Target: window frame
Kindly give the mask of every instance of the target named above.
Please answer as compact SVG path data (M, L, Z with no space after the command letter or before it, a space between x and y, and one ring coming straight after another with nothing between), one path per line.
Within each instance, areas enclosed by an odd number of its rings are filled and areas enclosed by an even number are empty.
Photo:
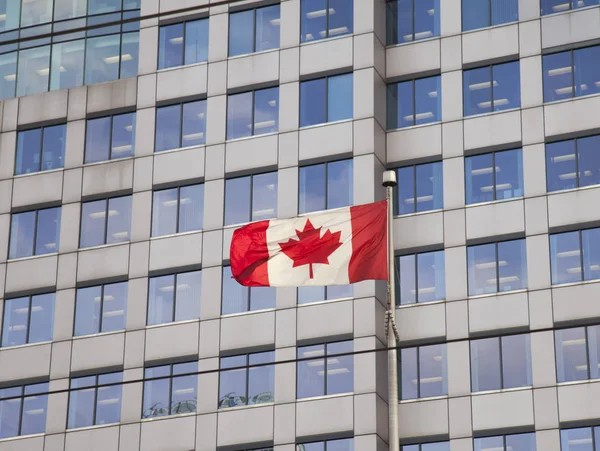
M520 172L521 179L520 181L523 186L524 180L522 165L523 164L522 155L522 148L518 148L514 149L508 149L463 156L465 168L464 174L465 180L465 205L477 205L491 203L491 202L506 201L518 199L522 199L524 195L507 198L497 199L497 192L496 155L500 153L509 152L519 152L521 157L521 174ZM490 201L467 202L467 198L468 194L466 189L468 185L468 175L466 170L467 160L485 155L491 155L492 159L492 187L493 199Z
M277 181L277 189L279 185L279 171L262 172L255 173L234 177L226 178L224 186L223 219L224 228L246 224L257 221L272 219L276 219L278 214L278 192L276 193L277 199L274 209L276 214L272 218L252 219L254 200L254 178L265 175L276 175ZM250 178L249 203L248 207L249 213L249 218L244 222L235 223L228 224L226 220L227 218L227 181L243 179L245 178Z
M146 306L146 327L163 325L166 324L174 324L191 320L176 320L177 304L177 283L179 275L195 273L199 273L200 283L202 283L202 272L201 268L196 270L190 270L148 277L148 292ZM148 324L150 312L149 306L151 293L150 288L151 280L173 275L173 305L171 317L171 321L164 323ZM201 299L198 299L198 310L200 313L201 303Z
M558 386L568 384L595 381L600 380L600 377L592 377L590 366L591 360L590 345L591 341L589 337L589 329L595 327L600 329L600 325L586 325L556 329L553 332L555 360L555 375ZM577 329L583 329L584 333L586 361L586 378L582 379L574 379L561 381L559 375L559 356L558 347L563 343L557 340L557 333L570 330L575 330ZM563 367L565 366L563 362Z
M600 182L595 184L587 185L581 185L580 166L580 159L579 144L580 140L584 140L590 138L600 138L600 135L588 135L575 138L545 143L544 147L546 168L545 174L546 176L546 193L555 193L566 192L574 190L578 190L589 187L596 187L600 185ZM574 157L575 165L575 176L576 184L575 188L570 188L554 189L550 190L548 174L548 155L547 153L549 144L550 145L566 143L569 142L573 142Z
M522 108L521 95L521 89L519 84L519 105L509 108L496 111L494 109L494 91L495 87L493 86L494 77L493 71L494 67L510 64L518 64L519 70L520 72L520 59L505 61L496 63L488 64L467 69L463 69L462 88L462 99L463 107L462 114L463 118L478 117L495 113L499 113L516 110ZM465 100L465 78L466 74L472 71L483 69L489 68L489 76L486 81L490 83L490 111L480 113L466 114L467 103ZM519 82L521 78L519 72Z
M121 392L120 401L122 406L123 400L123 394L122 390L124 382L123 381L123 370L120 371L97 373L86 376L73 377L69 378L69 386L67 403L66 430L76 430L100 425L96 423L97 419L98 397L98 392L99 388L108 387L121 387ZM71 395L75 392L80 391L92 389L94 390L93 412L93 417L92 424L87 426L83 426L69 427L70 412L72 403L71 402ZM86 378L89 377L94 377L94 385L78 388L72 388L73 380ZM121 374L121 382L112 382L100 384L98 381L100 376ZM119 424L121 420L121 412L119 412L119 421L112 423L108 423L102 424L102 426Z
M47 419L48 413L48 408L49 388L41 391L29 394L25 394L26 388L44 384L49 387L49 380L46 380L41 382L29 384L25 384L5 387L2 390L20 389L20 394L6 397L0 397L0 406L4 401L8 401L12 399L18 399L20 402L20 411L18 421L18 434L9 436L2 438L4 439L16 437L20 437L29 436L37 434L46 434L46 426L44 425L43 431L29 434L22 434L24 413L25 414L24 408L25 400L28 398L32 398L44 397L46 406L45 405L44 414Z
M169 363L160 365L146 366L143 367L144 373L142 389L142 398L141 413L140 417L142 421L155 418L167 417L175 415L180 415L180 413L171 413L173 397L173 381L175 378L182 377L195 376L197 381L199 373L198 364L198 360L194 360L190 361L185 361L174 363ZM169 384L169 401L168 405L169 409L169 413L165 415L144 416L144 407L146 391L146 383L149 382L161 381L162 380L168 380ZM196 366L196 371L193 373L189 373L173 374L174 366L182 364L190 364L195 362ZM148 378L146 376L146 370L161 367L169 367L169 375L167 376L152 377ZM195 412L189 412L192 413L197 414L197 405ZM197 387L196 389L196 396L198 396Z
M396 296L395 304L396 308L407 306L432 303L433 302L440 302L445 300L446 296L446 289L445 284L446 280L445 275L445 249L439 249L414 253L408 254L400 254L394 256L394 268L396 284L398 288L395 290ZM422 255L427 255L441 253L442 253L442 258L444 258L444 268L443 275L444 279L443 283L444 297L441 299L437 299L430 301L419 301L419 257ZM414 282L415 292L415 303L402 303L401 292L399 288L402 281L400 259L408 256L414 256L414 274L415 278Z
M25 343L18 345L6 345L4 342L4 334L0 334L0 348L5 349L12 348L29 344L34 344L52 342L52 337L50 340L38 341L30 341L31 327L31 318L33 303L33 298L39 296L54 295L53 304L51 323L52 323L52 328L51 333L54 334L54 325L56 302L56 292L45 292L43 293L39 293L35 295L30 295L13 298L7 298L2 301L2 329L4 329L7 310L5 307L7 302L16 299L21 299L26 297L28 299L27 328L27 335Z
M113 243L107 243L108 233L108 224L109 218L110 200L116 199L131 198L131 203L130 216L132 216L133 210L133 195L131 194L119 196L103 198L81 203L80 220L80 230L78 248L79 250L84 249L91 249L102 246L113 245L117 245L131 242L131 230L132 218L130 218L129 231L129 237L126 241L122 241ZM83 232L82 222L84 213L83 209L83 205L94 202L98 202L99 201L105 201L104 218L105 218L104 227L104 236L102 244L86 247L82 247L81 243Z
M257 136L266 136L280 133L279 132L279 85L276 86L264 87L256 89L247 90L230 94L227 95L226 116L226 142L251 138ZM251 115L250 119L251 131L249 136L234 137L230 138L228 137L229 127L229 106L231 97L245 94L252 93L251 108ZM276 121L277 131L255 134L256 101L256 92L270 90L272 89L277 89L277 119Z
M473 28L465 29L464 26L465 21L464 18L464 7L465 6L461 5L461 32L463 33L475 31L482 30L493 27L503 26L504 25L518 23L519 21L519 11L518 4L516 5L517 19L514 21L504 22L496 24L493 24L493 16L492 12L493 8L493 0L486 0L488 5L488 10L487 25L482 27Z
M210 37L210 25L209 16L204 17L188 18L181 21L159 25L158 47L157 58L157 72L166 71L170 69L174 69L193 65L207 63L208 61L209 40L207 39L207 59L205 60L187 64L185 63L186 57L186 40L188 23L194 22L207 21L208 33L206 38ZM181 64L174 66L160 67L160 55L161 51L160 42L160 38L161 30L174 25L183 25L182 42L182 60Z
M24 211L11 213L10 217L8 249L8 256L7 260L15 260L34 257L37 256L58 254L60 246L60 225L59 223L58 240L55 251L42 254L36 253L38 237L39 216L39 212L56 209L60 210L59 217L62 224L62 205L58 206ZM32 255L24 257L10 257L11 245L13 228L12 227L13 217L16 215L25 214L31 212L35 212L34 228L33 232Z
M279 42L279 46L270 49L257 51L256 46L257 14L257 10L278 6L280 8L280 2L273 2L275 3L265 4L245 9L233 11L228 14L228 38L227 42L228 58L241 57L265 52L274 51L281 48L281 41ZM248 12L252 11L253 20L252 41L252 51L248 53L242 53L234 55L230 55L231 45L231 16L240 13ZM279 12L281 20L281 8ZM279 27L280 33L280 40L281 38L281 30Z
M398 347L396 351L399 351L400 357L397 362L397 368L398 378L397 382L398 388L398 402L413 402L422 399L431 399L447 397L448 395L448 368L447 343L443 342L444 343L434 343L415 346L403 347ZM433 346L441 346L442 350L442 365L444 366L442 369L442 388L445 388L446 393L441 395L429 396L421 396L421 348L427 348ZM416 390L417 396L414 398L410 398L404 399L402 395L402 364L401 351L407 349L416 349L416 378L418 382L416 385ZM446 376L444 381L444 375Z
M158 106L155 109L155 115L154 119L156 123L160 109L167 108L175 106L179 106L179 125L178 138L179 146L177 147L167 149L157 150L157 130L155 126L153 143L154 149L153 154L154 154L183 149L206 146L206 123L208 115L207 104L207 98L199 98L201 99L186 101L184 102ZM204 143L200 144L195 144L188 146L183 146L184 112L184 105L199 102L205 102L206 116L204 120L205 127L204 130Z
M400 186L399 182L393 189L394 191L394 198L393 213L394 217L404 217L419 214L442 211L444 207L444 193L442 188L441 208L437 208L429 210L417 211L418 187L417 172L417 168L430 165L439 164L442 177L439 183L441 183L443 188L443 159L430 162L398 167L394 169L397 179L400 180L399 175L400 170L410 168L412 169L414 201L413 203L415 212L399 214L401 198L399 194Z
M15 154L14 171L14 177L18 176L43 172L60 170L64 168L64 162L66 147L66 143L67 123L61 123L59 124L49 125L23 130L18 130L17 133ZM39 153L40 159L37 170L27 173L28 172L17 174L17 167L19 147L19 135L23 132L34 131L32 130L41 130ZM52 128L62 126L64 129L64 133L65 139L63 143L62 154L63 163L61 167L50 169L42 169L44 158L44 136L47 128Z
M296 287L296 302L297 306L304 305L308 305L326 302L335 301L354 298L354 284L352 283L342 285L334 285L316 286L316 288L324 288L324 299L308 301L304 302L299 302L299 295L301 287ZM328 292L330 288L336 288L341 286L348 287L352 291L352 295L348 296L339 297L335 297L329 298ZM315 288L314 286L309 288Z
M600 439L600 425L593 425L591 426L561 428L559 429L560 435L560 449L563 451L576 451L570 447L566 448L564 446L563 437L564 439L563 433L565 432L574 431L589 430L590 434L591 444L591 448L593 451L600 450L600 442L597 440Z
M351 180L352 188L354 188L354 158L349 158L337 159L320 163L316 163L300 166L298 166L298 174L299 178L298 185L298 215L300 216L318 212L322 212L330 210L329 204L329 165L334 163L350 161L352 176L349 180ZM300 184L300 178L302 169L312 167L321 166L319 165L324 165L324 183L325 185L323 194L324 198L325 208L321 210L313 210L304 212L300 212L300 199L301 195ZM350 207L354 205L354 196L352 192L352 203L342 207L335 207L330 209Z
M424 77L415 78L386 84L386 106L388 110L388 116L389 114L389 88L392 86L397 86L402 84L411 83L412 97L412 123L402 127L398 125L398 118L396 118L396 127L389 127L389 120L386 116L386 131L393 131L400 130L420 126L425 126L435 124L442 122L441 113L442 113L441 84L441 74L437 74ZM416 85L417 81L432 79L437 77L440 86L439 101L438 99L440 109L437 112L438 119L434 121L417 124L417 106ZM396 109L399 97L396 91ZM411 0L414 4L415 0Z
M534 438L534 442L538 443L537 442L536 432L518 432L520 433L507 434L478 437L473 437L473 448L475 448L475 441L480 439L491 438L496 438L501 437L502 439L503 445L503 449L500 451L506 451L508 450L507 445L507 437L519 436L519 435L523 436L524 435L532 435Z
M95 117L86 119L84 150L84 161L83 165L89 165L96 164L108 161L119 160L127 158L134 158L135 154L135 135L137 116L137 111L132 111L115 114L111 114L106 116ZM88 132L88 124L90 120L107 119L105 118L110 118L108 141L108 152L109 156L108 160L104 160L92 162L86 162L88 146L87 134ZM131 155L113 158L113 142L114 122L113 118L133 114L132 144Z
M320 126L327 124L332 124L346 122L354 119L354 104L352 107L352 113L351 117L332 121L330 120L329 99L329 79L342 76L352 75L352 87L354 90L354 72L346 72L338 74L301 80L299 84L298 125L299 130ZM308 82L315 81L324 79L325 83L324 102L325 122L306 125L301 125L302 117L302 96L300 95L302 84ZM326 16L330 16L328 12ZM353 91L352 94L354 96Z
M392 35L388 32L387 28L389 25L389 21L387 20L387 16L389 13L390 8L388 5L394 4L398 4L400 0L385 0L386 6L386 41L385 46L388 47L412 43L423 41L436 38L440 36L440 30L438 30L438 34L432 33L432 35L424 38L415 39L415 19L416 14L415 9L415 0L411 0L411 40L402 42L388 42L388 38ZM439 29L442 21L438 18L437 23L433 22ZM396 28L396 33L393 40L398 41L398 31ZM441 13L438 10L436 17L439 18ZM398 14L396 9L396 18ZM435 16L435 10L434 13Z
M202 186L203 196L204 194L204 183L195 183L197 184L183 185L178 185L173 187L157 189L152 191L151 226L151 232L150 234L151 238L165 237L185 233L193 233L197 232L202 231L204 223L200 229L185 231L187 232L180 232L181 194L182 188L194 187L198 186ZM162 192L171 190L173 189L177 189L177 200L176 227L176 231L173 233L161 235L154 235L153 227L154 223L154 214L155 210L154 201L154 194ZM202 224L204 221L204 211L202 211ZM203 204L201 209L204 210L204 199L202 199Z
M310 43L316 42L339 37L346 36L354 34L354 27L352 23L352 29L345 33L337 35L331 36L329 35L330 31L329 29L330 15L329 11L330 9L330 0L325 0L325 27L326 35L322 38L318 39L306 40L303 41L302 25L303 21L302 17L303 15L303 10L302 6L305 0L300 0L300 45ZM346 0L351 5L352 9L352 22L354 17L354 0Z
M342 441L351 440L354 446L354 436L349 437L345 437L325 440L305 441L300 443L296 442L295 451L301 451L300 446L314 444L323 444L323 451L328 451L328 444L331 442L335 442ZM267 451L270 449L268 448L264 450L262 448L254 451ZM251 449L247 451L252 451Z
M431 445L436 445L447 444L448 448L448 451L450 451L450 442L451 441L447 440L446 441L442 440L443 441L426 442L422 443L404 444L400 445L400 451L407 451L407 448L414 447L416 446L418 451L426 451L428 450L423 448L426 446L428 447Z
M587 228L563 231L549 234L550 267L551 285L552 287L557 286L579 284L587 282L600 280L600 277L594 278L585 278L586 268L584 253L584 244L583 233L587 231L600 231L600 227L590 227L592 228ZM552 237L569 234L569 233L577 232L578 238L578 244L580 272L580 277L578 281L555 283L553 279L553 268L555 259L553 254Z
M256 309L252 309L252 296L253 290L258 289L262 289L266 288L271 290L275 290L275 287L263 287L259 286L253 287L240 285L245 292L246 302L246 309L241 311L230 313L223 313L223 292L225 288L225 284L223 282L221 285L221 304L220 315L226 317L235 315L246 314L252 312L256 312L274 310L276 307L276 292L274 292L273 307L268 307ZM222 266L221 274L223 277L223 273L225 270L225 268L231 268L230 264Z
M104 300L105 287L124 283L127 284L127 290L128 288L129 279L124 281L107 283L83 287L76 288L73 319L73 332L72 330L73 337L80 337L91 336L99 334L104 334L121 331L125 331L125 326L123 329L107 331L103 331L102 329L104 317L104 308L105 298ZM79 289L92 288L95 287L100 287L100 308L98 326L98 331L89 334L79 335L76 334L77 320L77 310ZM124 315L126 319L128 295L125 301L125 308Z

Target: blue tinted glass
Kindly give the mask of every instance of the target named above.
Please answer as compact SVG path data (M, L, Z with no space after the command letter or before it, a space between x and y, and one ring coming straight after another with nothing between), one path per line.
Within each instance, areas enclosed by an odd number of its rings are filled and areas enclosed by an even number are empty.
M78 381L73 379L71 383L72 389L69 395L68 423L67 428L76 428L90 426L94 425L95 397L96 388L87 388L75 390L76 389ZM81 378L86 380L91 378Z
M105 234L106 212L107 200L98 200L100 201L88 202L82 204L80 243L80 248L85 248L105 244Z
M0 438L14 437L19 435L19 424L22 399L14 399L10 400L0 401ZM18 395L21 393L4 393L5 397Z
M248 305L249 289L241 285L232 278L230 266L223 266L222 289L222 313L223 315L248 311Z
M302 82L300 85L300 127L310 126L327 122L326 99L326 88L327 78L320 79Z
M581 235L583 255L583 270L584 280L593 280L600 279L600 228L582 230Z
M415 125L441 121L441 76L436 76L423 79L415 80Z
M62 168L64 165L64 155L66 135L66 125L56 125L58 126L46 127L43 130L42 154L41 169L42 171Z
M600 136L594 136L592 137L577 139L577 155L579 166L578 178L579 182L579 186L588 186L600 184L600 157L598 151L600 148Z
M135 135L136 113L128 113L120 115L113 116L112 133L111 159L122 158L133 156L135 144Z
M575 140L570 140L554 143L546 144L546 169L547 189L549 192L566 189L571 189L577 187L577 165L575 149Z
M471 360L471 369L472 391L477 392L481 391L501 389L500 350L499 338L490 338L481 340L474 340L470 342Z
M330 440L326 442L327 446L327 451L354 451L354 447L353 438L346 438L348 439L334 440Z
M228 371L220 371L219 388L219 408L224 408L233 407L241 405L247 405L248 401L246 387L247 369L236 369ZM243 367L247 365L246 356L238 356L221 358L220 369L227 368Z
M464 116L468 116L491 112L492 108L491 99L492 101L491 76L490 66L481 68L463 71L463 86L464 98L463 102Z
M445 270L444 251L426 253L417 254L418 293L417 294L419 303L445 299Z
M275 5L270 7L258 8L256 11L256 24L255 47L255 51L265 51L271 49L279 48L280 42L280 5Z
M493 110L498 111L516 108L520 107L520 63L517 61L492 66L493 94Z
M397 291L399 294L400 304L402 305L413 304L417 302L417 297L416 286L417 280L415 270L416 272L416 255L407 255L398 257L397 264L397 269L399 277L399 285Z
M184 24L174 24L160 27L159 42L158 69L180 66L183 64L184 44L183 40Z
M344 393L349 393L354 391L354 355L338 355L336 354L348 354L353 352L353 341L344 341L346 342L331 343L326 346L327 355L336 355L336 357L326 359L326 395Z
M414 39L417 40L430 38L435 36L439 36L440 32L440 0L416 0L414 3Z
M176 188L153 192L152 225L152 236L160 236L177 233L177 221L178 189Z
M139 39L139 32L132 32L128 33L122 34L121 55L121 62L119 78L124 78L137 76L138 72Z
M417 352L417 348L406 348L400 350L400 360L399 364L400 368L400 381L401 385L400 396L402 400L414 399L418 398L418 371Z
M122 398L122 385L110 385L112 386L98 387L97 391L96 408L95 424L98 425L116 423L120 421L121 406ZM99 377L99 384L108 384L122 381L122 373L113 373L102 378L102 376Z
M439 442L435 443L426 443L421 445L421 451L450 451L450 442Z
M31 0L33 1L23 2L21 14L21 25L26 26L44 23L48 22L52 20L53 0Z
M570 1L565 3L563 0L541 0L541 15L545 15L565 11L570 9L571 5Z
M2 0L0 3L0 14L6 15L6 19L0 23L0 31L4 31L17 28L19 27L21 4L21 0Z
M105 118L89 119L87 122L86 138L85 163L90 163L109 160L109 145L110 137L111 117L103 117Z
M0 56L0 99L10 98L15 96L17 67L17 52L13 52L1 55ZM0 25L0 29L3 23L3 21Z
M331 162L327 166L327 209L337 208L352 205L353 203L353 159Z
M54 5L54 20L60 20L78 17L86 15L87 9L87 0L55 0Z
M4 302L4 317L2 331L2 347L21 345L27 343L28 327L28 320L30 297L23 297L21 298L9 299Z
M108 218L106 244L116 243L129 241L130 237L131 221L131 204L132 196L125 196L123 197L113 198L108 200Z
M204 190L204 185L201 184L183 187L180 189L179 212L179 217L178 232L182 233L197 230L201 230L203 226Z
M353 296L353 285L349 284L350 285L340 285L330 286L326 287L327 300L344 298Z
M200 314L200 298L202 275L202 271L196 271L178 274L176 280L175 315L175 321L181 321L195 319L199 318Z
M36 222L36 211L24 212L26 213L13 214L11 220L10 245L9 258L13 259L16 258L28 257L34 255L34 237Z
M119 65L121 49L120 35L109 35L87 39L86 46L85 84L94 84L119 79Z
M486 451L490 449L499 450L505 450L504 443L504 436L496 436L494 437L475 438L473 441L474 447L474 451Z
M128 288L128 283L125 282L105 285L102 303L102 321L101 332L106 332L124 330L125 328Z
M503 388L527 387L532 385L531 358L530 338L529 334L523 334L521 335L506 336L501 337L502 355L502 374Z
M518 21L518 0L491 0L491 25L497 25L512 22Z
M21 435L25 435L41 433L45 432L47 411L48 396L44 394L29 397L25 397L23 401L23 411L21 429ZM32 386L25 386L25 394L28 394L28 388L30 387L34 388L33 392L40 393L48 392L48 383L43 383Z
M582 281L581 252L579 231L550 235L551 276L552 284L558 284Z
M413 108L414 104L413 87L413 81L408 81L387 86L387 129L403 128L414 125L414 121Z
M40 171L40 164L42 141L42 129L40 128L18 132L17 143L17 149L15 175L30 173Z
M489 0L482 1L480 0L462 0L462 27L463 31L467 31L486 27L490 26L490 4Z
M228 225L244 223L250 221L251 176L225 180L225 225Z
M326 164L321 164L317 165L300 167L299 198L299 214L315 211L324 210L326 207L326 199L325 195L326 191Z
M275 287L250 287L250 311L252 311L270 308L275 308L275 302L276 292Z
M316 40L322 39L326 37L327 9L327 0L301 0L301 42L310 42Z
M181 121L182 105L173 105L156 109L156 131L155 152L158 152L178 148L182 145L180 144L181 136Z
M469 296L479 295L497 292L497 277L496 244L486 244L484 245L472 246L468 247L468 270Z
M171 367L168 365L159 367L146 368L145 373L145 378L154 378L163 377L163 378L144 382L144 388L142 414L142 418L146 418L169 415L170 411L170 391L171 379L167 377L170 373Z
M419 394L419 398L447 395L446 353L446 349L445 345L433 345L431 346L423 346L419 348L419 377L420 381Z
M209 19L204 19L186 23L185 28L185 65L208 61L208 47L209 25Z
M415 169L414 165L409 167L401 168L398 169L398 214L401 215L413 213L415 212Z
M328 13L328 33L327 37L333 37L348 34L353 32L353 10L354 0L329 0L328 5L329 10ZM323 37L321 33L320 31L318 36Z
M82 86L84 81L84 64L85 42L84 38L79 40L62 43L55 43L52 48L52 60L50 82L50 89L55 90Z
M596 379L600 378L600 326L591 326L587 328L588 336L588 344L589 366L590 370L589 379ZM596 434L600 433L600 428L596 428Z
M569 429L564 429L560 431L561 439L561 451L594 451L594 444L592 436L592 428L586 427L587 428Z
M17 96L29 95L48 91L50 59L50 46L44 46L20 51L18 65L17 90Z
M442 165L441 161L435 163L420 165L416 166L416 211L419 212L434 210L443 208L443 192Z
M120 10L122 6L122 0L89 0L88 15L107 13Z
M192 102L183 104L183 116L182 139L181 147L187 147L205 144L206 120L206 100L202 101Z
M523 180L522 157L522 151L518 149L509 151L499 152L495 154L496 181L495 186L495 199L499 200L523 196Z
M557 381L560 383L588 379L588 374L586 341L585 328L564 329L555 331L555 345L556 359Z
M78 289L77 293L75 313L75 320L74 335L79 336L98 333L100 329L100 318L102 295L102 286L83 288Z
M278 176L277 172L272 172L270 173L255 175L252 178L252 221L273 218L277 216L277 192Z
M600 92L600 83L596 84L600 77L600 45L576 50L573 51L575 77L575 96L582 96L594 94Z
M311 286L304 286L298 288L297 297L297 303L300 304L323 301L325 300L325 287Z
M279 88L273 88L255 91L254 96L254 115L253 134L256 135L277 132L278 128L278 120L279 92Z
M325 395L325 386L324 371L325 361L324 357L325 353L324 345L315 345L313 346L299 347L297 351L298 359L315 359L313 360L305 360L297 362L297 398L299 399Z
M494 200L494 183L493 164L494 154L488 154L478 155L465 158L466 199L466 204L471 204L490 201Z
M387 44L392 45L412 41L413 37L413 0L395 0L387 2L386 20L387 18Z
M28 343L34 343L48 341L52 341L53 331L54 315L55 293L51 293L36 296L32 296L30 318Z
M236 94L228 96L227 109L227 139L232 139L250 136L252 135L253 93L251 92L245 92L247 93Z
M197 379L197 375L190 375L188 376L174 377L172 384L172 394L170 414L174 415L193 412L196 412L197 406L197 390L198 384ZM174 366L174 374L176 374L176 367L179 366L181 372L188 373L199 371L197 362L191 362L193 363Z
M296 446L296 451L325 451L325 443L327 442L313 442L311 443L304 443Z
M230 14L229 17L229 56L233 56L251 53L254 51L254 10L249 10Z
M149 279L148 310L147 325L151 325L167 323L173 321L174 309L174 305L175 275L166 275L168 276L154 277Z
M349 119L353 117L353 73L331 77L328 78L328 95L327 99L328 103L327 122Z
M38 211L36 235L36 242L35 255L41 255L51 253L58 252L59 248L61 214L61 208L57 207Z
M274 401L274 365L263 365L262 364L274 362L275 358L275 351L259 353L249 355L249 365L261 365L249 368L248 373L248 405L267 403Z
M498 254L497 258L498 276L498 291L503 292L527 288L526 248L525 239L517 240L498 243Z
M571 51L542 56L543 76L544 102L548 102L570 98L574 96L573 87L573 79L572 56Z

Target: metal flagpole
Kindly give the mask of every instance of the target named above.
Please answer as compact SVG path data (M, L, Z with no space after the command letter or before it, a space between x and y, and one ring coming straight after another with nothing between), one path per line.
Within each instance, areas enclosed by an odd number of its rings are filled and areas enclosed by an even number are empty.
M383 175L383 186L386 187L386 196L388 204L388 290L387 309L385 321L385 329L387 337L388 355L388 396L389 418L389 451L399 451L398 410L398 389L397 356L396 346L399 339L395 321L395 287L393 233L393 189L397 184L395 171L386 171Z

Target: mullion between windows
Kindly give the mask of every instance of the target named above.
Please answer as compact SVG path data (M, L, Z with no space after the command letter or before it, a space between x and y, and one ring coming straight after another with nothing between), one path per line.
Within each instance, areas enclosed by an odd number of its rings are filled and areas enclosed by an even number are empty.
M413 213L417 213L417 197L418 199L417 190L417 176L416 165L412 167L413 175L413 192L414 194ZM416 113L415 112L413 109L413 113ZM413 118L415 115L413 114Z
M114 116L110 116L109 126L110 126L109 132L109 136L108 145L109 160L112 160L112 153L113 145L112 147L113 141L113 128Z
M24 393L24 386L21 386L21 391L20 396L21 394L19 413L19 421L17 429L17 436L20 436L22 432L23 417L24 411L25 394Z
M35 220L34 227L33 240L32 255L36 255L37 237L38 222L39 214L39 210L35 210Z
M418 400L421 396L421 391L420 370L420 347L416 347L416 378L417 394L417 398Z
M26 343L30 343L31 325L31 313L33 305L32 304L33 296L29 296L28 303L28 315L26 327L27 327L27 332Z
M494 83L493 76L493 65L490 65L489 68L490 74L489 72L490 88L490 108L491 108L490 112L494 112L494 90L493 81Z
M38 166L38 171L40 171L42 170L43 162L43 145L44 139L45 127L42 127L40 136L41 136L39 148L40 156L40 160Z
M181 65L183 66L185 65L186 51L186 38L187 32L186 34L188 22L184 22L183 24L183 28L182 45L183 46L182 55Z
M498 293L500 292L499 285L500 284L499 279L499 251L498 253L499 244L497 241L495 244L495 263L496 283L496 292Z
M97 417L97 393L99 388L98 387L99 376L97 374L95 377L94 395L93 408L93 418L92 425L96 425Z
M495 162L496 152L492 152L492 175L493 179L492 180L493 200L497 200L497 196L496 177L496 164Z
M328 363L328 358L327 360L328 352L328 343L327 343L323 345L324 351L324 362L323 366L324 370L324 390L323 394L326 395L328 394L327 378L328 368L327 369Z
M419 291L418 288L418 273L417 275L418 267L418 254L415 254L414 263L414 275L415 279L414 283L415 289L415 303L418 304L419 302L418 295Z
M416 125L416 80L412 80L411 82L412 86L412 99L413 107L412 126ZM416 202L415 204L415 212L416 210ZM416 173L416 168L415 170L415 175ZM416 190L415 192L415 197L416 195ZM413 20L414 22L414 18L413 16ZM413 30L414 33L414 28ZM416 180L415 183L416 185ZM414 27L414 23L413 26Z
M500 378L500 389L504 389L504 384L503 365L503 354L502 341L502 337L498 337L499 358Z
M576 186L578 189L581 185L580 180L579 163L578 144L578 139L574 139L574 143L575 161L575 166L576 182Z
M575 98L576 97L575 82L575 68L576 70L574 59L574 50L570 50L569 52L570 54L571 66L573 69L571 72L571 77L572 81L571 85L572 89L572 93L571 98Z
M176 310L176 306L177 298L176 300L177 292L177 284L178 274L174 274L173 297L172 317L172 321L174 322L175 320Z
M494 0L487 0L488 4L488 26L492 26L492 1Z
M249 370L250 372L249 365L249 354L245 354L245 363L247 368L245 370L246 375L245 379L246 387L245 385L245 390L246 400L245 405L249 405Z
M99 324L98 333L101 333L102 331L103 314L104 308L104 299L105 285L101 285L100 302L100 309Z
M329 0L326 0L326 15L325 34L325 38L329 38Z
M412 3L411 8L412 6L411 17L411 22L412 20L411 29L412 34L411 38L413 43L415 40L415 34L416 36L415 29L415 0L413 0Z
M578 230L579 246L579 250L580 266L581 270L580 273L580 281L584 281L584 270L583 249L583 243L582 230Z
M105 218L104 233L104 237L103 244L107 244L108 232L108 220L110 211L109 206L109 199L104 199L105 205Z
M184 104L180 104L179 106L180 110L179 112L180 114L180 121L179 128L180 126L179 135L179 148L182 148L183 146L183 114Z
M325 163L325 205L325 209L327 209L329 208L328 203L328 169L329 163Z
M586 369L587 375L587 379L590 380L591 378L590 358L589 349L589 328L585 327L584 336L585 334L585 340L586 360L586 364L587 368Z
M169 415L172 415L172 400L173 388L174 376L173 371L174 367L172 363L171 365L169 365L170 369L169 380L169 394L168 409Z
M251 121L250 126L251 136L254 136L255 132L255 92L253 89L252 93L251 110Z
M325 123L329 123L329 101L328 103L329 79L331 77L325 77L325 119L326 117ZM327 16L328 18L328 14L327 12Z
M253 53L256 52L256 24L256 9L253 9L253 35L252 37L253 41L252 45Z
M180 212L181 192L181 187L177 187L177 194L176 215L176 233L180 232L179 228L180 224Z

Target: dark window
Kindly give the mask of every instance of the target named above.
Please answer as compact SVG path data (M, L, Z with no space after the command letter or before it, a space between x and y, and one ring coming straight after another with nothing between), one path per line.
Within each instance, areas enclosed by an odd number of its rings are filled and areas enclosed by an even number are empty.
M466 31L518 21L518 0L462 0L462 25L463 31Z
M474 451L484 451L492 449L496 451L536 451L536 437L535 433L527 433L523 434L518 434L510 435L475 438L473 439ZM565 451L564 447L562 451Z
M450 451L450 442L435 442L431 443L427 443L410 445L405 445L401 446L401 451Z
M275 87L236 94L228 95L227 112L227 139L233 139L276 132L278 131L279 106L279 88Z
M555 341L557 380L559 383L600 378L600 326L590 326L588 327L582 327L558 330L555 331Z
M353 33L353 0L301 0L301 42L303 43Z
M464 116L469 116L511 109L520 108L520 65L519 61L499 64L463 71L463 87L464 97L463 102Z
M550 235L551 279L553 284L558 284L578 282L585 280L593 280L600 279L600 228L582 230Z
M303 127L325 123L349 119L353 118L353 74L350 73L300 82L300 127Z
M442 162L435 162L412 166L403 167L397 169L398 183L396 190L397 202L395 206L395 213L399 215L442 209L443 207L443 173Z
M311 442L299 444L296 445L296 451L354 451L354 445L353 438L345 438L347 439L329 440L327 441Z
M574 9L583 8L599 4L598 3L598 0L570 0L565 2L564 0L541 0L541 15L545 15L562 12Z
M34 343L48 341L52 340L53 331L55 300L55 293L8 299L4 300L4 315L2 331L2 347L15 346L30 343Z
M353 297L353 287L352 283L347 285L319 286L304 286L298 288L297 297L298 295L297 304L303 304L328 300L338 299L350 297Z
M386 17L387 21L387 44L392 45L399 44L435 37L440 35L440 0L389 0L387 3Z
M600 450L600 427L584 427L586 428L568 429L564 429L560 431L561 445L561 451L596 451Z
M254 405L274 402L274 365L264 365L275 361L275 351L264 352L224 357L220 358L219 387L219 409L246 405ZM249 366L247 369L239 367Z
M142 418L147 418L196 412L197 406L197 383L198 361L184 363L172 364L147 368L145 370Z
M225 216L224 221L225 225L239 224L254 221L273 218L277 217L277 210L278 172L271 172L269 173L259 174L225 180Z
M63 168L64 164L66 125L61 125L51 126L22 131L18 132L17 139L17 147L15 173L17 175L49 170Z

